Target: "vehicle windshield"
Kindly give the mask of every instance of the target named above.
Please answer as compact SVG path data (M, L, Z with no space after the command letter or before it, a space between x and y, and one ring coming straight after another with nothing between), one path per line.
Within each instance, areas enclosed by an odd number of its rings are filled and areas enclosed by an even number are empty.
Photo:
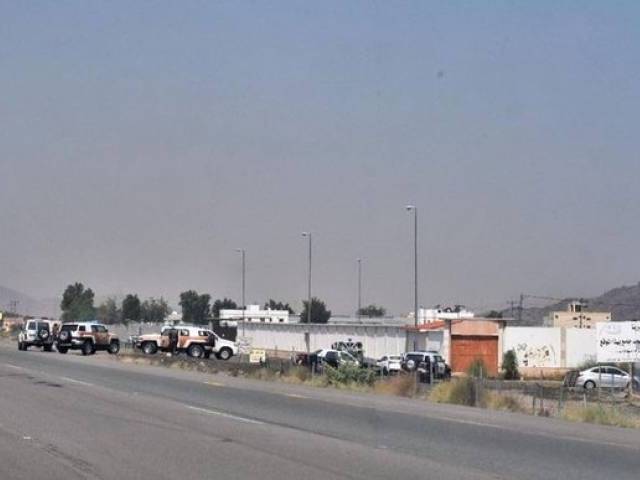
M63 324L60 329L61 331L65 331L72 332L77 331L78 327L78 325L74 324Z

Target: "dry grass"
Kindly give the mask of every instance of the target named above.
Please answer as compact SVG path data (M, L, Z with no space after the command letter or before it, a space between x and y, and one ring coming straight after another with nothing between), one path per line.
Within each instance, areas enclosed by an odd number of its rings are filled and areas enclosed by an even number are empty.
M507 411L519 413L528 413L529 411L519 398L511 394L501 393L491 391L486 393L485 399L486 407L493 410Z
M413 397L415 394L415 377L408 375L398 375L394 377L376 382L373 387L373 392L378 394L391 395L405 397Z
M438 403L447 403L461 405L474 406L476 403L476 396L475 383L471 378L465 377L461 377L450 381L441 383L435 386L431 391L428 397L429 400ZM483 399L479 399L481 404Z
M594 405L592 406L567 406L562 415L564 419L575 422L590 423L627 428L640 428L640 419L636 416L633 417L626 415L616 407L612 406L607 407Z

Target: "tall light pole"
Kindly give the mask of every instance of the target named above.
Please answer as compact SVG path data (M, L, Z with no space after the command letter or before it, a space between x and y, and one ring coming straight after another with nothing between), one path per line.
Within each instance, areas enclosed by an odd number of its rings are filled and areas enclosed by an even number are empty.
M361 316L361 307L362 309L361 300L361 284L362 272L361 267L362 261L359 257L357 260L358 274L358 280L357 307L357 312L356 312L358 320L360 320Z
M309 332L309 341L307 344L307 350L309 353L310 347L310 337L311 313L312 299L311 294L312 254L312 236L311 232L303 232L301 236L308 238L308 289L307 296L308 300L307 309L307 321Z
M413 205L407 205L406 208L407 211L413 211L414 215L414 325L417 326L418 324L418 314L419 310L418 303L418 232L417 227L418 223L417 218L417 207Z
M239 248L235 250L241 254L242 270L242 281L241 279L242 293L242 336L245 337L245 316L246 312L245 293L245 275L246 271L245 254L246 254L245 249Z

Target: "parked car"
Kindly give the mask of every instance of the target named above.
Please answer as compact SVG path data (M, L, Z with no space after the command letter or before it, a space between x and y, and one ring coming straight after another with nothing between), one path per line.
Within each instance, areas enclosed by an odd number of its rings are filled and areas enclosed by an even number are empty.
M376 362L376 366L382 370L383 375L388 375L392 373L396 373L402 370L402 356L398 355L385 355Z
M38 319L33 319L25 322L18 336L18 350L25 351L30 347L34 346L43 348L44 351L48 352L52 351L55 337L59 328L60 322L50 320Z
M136 337L134 345L148 355L152 355L160 351L169 352L173 350L171 342L171 336L175 335L177 342L175 346L177 352L185 352L190 356L196 358L209 358L212 353L222 360L227 360L238 353L238 347L234 342L220 338L219 336L212 331L202 326L179 325L177 326L164 326L159 334L147 334Z
M622 389L628 387L631 378L628 373L616 367L610 366L596 366L580 372L575 385L587 389L593 389L598 387L603 388L617 388Z
M117 354L120 349L120 342L117 335L110 333L104 325L96 322L83 322L81 323L65 323L61 325L60 330L56 340L56 347L59 353L65 354L70 350L80 350L84 356L94 354L99 350L107 351L110 354Z
M348 352L331 349L322 349L310 354L309 359L310 364L325 364L338 369L339 365L348 364L360 367L361 365L360 361Z
M429 373L433 371L434 378L439 379L447 379L451 377L451 369L446 363L444 359L438 352L430 351L414 351L412 352L407 352L403 357L402 368L405 370L410 372L415 371L421 368Z

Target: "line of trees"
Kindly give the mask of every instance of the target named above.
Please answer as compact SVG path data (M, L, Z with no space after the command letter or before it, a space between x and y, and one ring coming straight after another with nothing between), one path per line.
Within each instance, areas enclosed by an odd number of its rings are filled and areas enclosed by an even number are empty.
M72 321L79 322L97 320L105 324L127 324L131 322L140 322L163 323L170 313L169 305L163 297L157 298L151 297L141 302L137 294L127 294L120 304L112 297L108 298L98 306L94 306L95 295L92 289L86 287L80 282L66 286L60 306L62 313L61 319L67 322Z
M62 320L79 322L97 320L105 324L127 324L131 322L141 322L160 323L164 322L171 311L165 299L150 297L142 302L137 294L127 294L119 304L114 297L107 298L97 308L94 304L95 295L92 289L86 287L81 283L77 282L67 286L64 292L60 306L62 313ZM211 295L193 290L188 290L181 293L179 304L182 310L182 319L185 323L202 324L207 324L214 319L218 319L222 309L236 309L240 308L236 302L229 298L218 299L211 303ZM327 323L331 316L331 311L327 309L325 302L314 296L311 301L311 323ZM287 310L291 315L295 314L293 308L287 303L269 299L264 305L264 309L279 310ZM303 301L303 306L300 316L301 322L306 323L308 319L309 306L307 301ZM384 316L384 308L376 307L381 309Z
M361 316L372 318L384 317L386 314L386 310L384 307L375 305L376 304L372 304L367 306L360 308L357 313Z

